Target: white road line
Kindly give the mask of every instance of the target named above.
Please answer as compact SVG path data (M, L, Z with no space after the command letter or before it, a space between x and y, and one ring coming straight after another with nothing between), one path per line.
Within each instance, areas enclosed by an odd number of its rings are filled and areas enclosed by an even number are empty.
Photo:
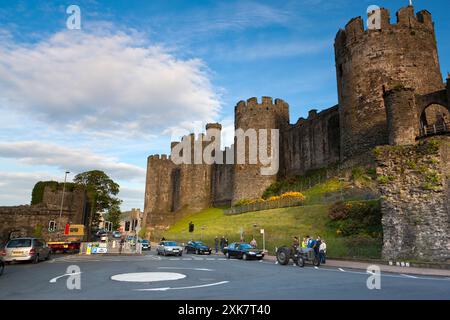
M337 269L342 272L346 272L344 269L340 268Z
M182 270L186 270L203 271L213 271L215 270L203 268L191 268L175 267L158 267L158 269L165 269Z
M178 290L192 289L201 288L215 286L225 284L230 282L228 281L224 281L220 282L209 284L195 286L185 287L177 287L173 288L169 287L161 288L143 289L134 289L134 291L159 291Z
M317 271L319 268L320 267L314 266L314 267Z
M53 278L48 282L52 283L56 283L58 279L59 279L66 276L80 275L83 272L78 272L80 273L74 273L64 274L60 276L58 276L54 278Z
M403 276L409 278L418 279L418 277L406 274L400 274Z
M217 260L214 258L208 258L205 260L212 261Z
M186 261L192 261L192 258L184 258L181 260Z

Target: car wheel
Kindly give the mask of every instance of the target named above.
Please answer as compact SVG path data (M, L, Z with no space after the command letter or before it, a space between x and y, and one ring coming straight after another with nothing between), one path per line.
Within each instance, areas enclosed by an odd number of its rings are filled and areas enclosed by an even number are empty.
M3 262L0 262L0 276L3 274L5 266Z
M49 251L45 259L46 261L50 260L51 256L51 252Z
M200 250L197 249L196 254L199 255L200 255Z
M247 254L244 253L242 256L243 261L244 260L248 260L248 258Z
M39 255L36 254L33 259L32 262L34 264L40 263L39 262Z
M226 258L229 259L231 258L230 254L228 251L226 254Z
M180 258L182 256L182 252L180 252L179 254Z

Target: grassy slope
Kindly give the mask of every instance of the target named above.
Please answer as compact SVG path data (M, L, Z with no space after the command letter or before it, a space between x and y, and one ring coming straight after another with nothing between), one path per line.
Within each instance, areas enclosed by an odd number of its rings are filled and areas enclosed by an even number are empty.
M212 208L187 216L178 222L163 234L154 234L154 238L157 239L163 236L167 239L172 239L182 242L201 238L212 247L214 243L214 237L227 236L230 242L239 241L241 227L244 231L245 240L250 242L252 234L256 237L259 247L262 247L262 237L258 229L265 228L266 236L266 248L272 254L277 246L289 245L293 236L303 237L307 235L316 236L320 235L327 240L328 254L333 257L346 257L353 256L378 258L380 254L380 245L372 242L360 246L349 243L348 239L336 236L336 232L328 227L327 205L311 205L309 206L296 207L246 213L241 215L229 216L224 215L222 209ZM192 235L188 233L188 224L190 220L195 224L195 231ZM205 227L202 236L201 226ZM256 229L252 226L257 223Z

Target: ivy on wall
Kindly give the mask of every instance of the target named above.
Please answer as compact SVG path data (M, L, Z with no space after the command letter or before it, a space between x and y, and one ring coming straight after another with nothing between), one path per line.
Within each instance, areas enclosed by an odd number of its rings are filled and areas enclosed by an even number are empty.
M40 181L35 184L35 185L32 191L31 205L34 205L42 203L44 194L44 191L46 187L50 187L52 191L62 190L64 184L56 181ZM73 191L75 189L76 185L75 183L67 183L66 181L65 189L69 192Z

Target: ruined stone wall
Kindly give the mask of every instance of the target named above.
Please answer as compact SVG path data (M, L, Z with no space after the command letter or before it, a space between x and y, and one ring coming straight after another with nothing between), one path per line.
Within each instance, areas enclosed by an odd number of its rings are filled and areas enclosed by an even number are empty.
M337 76L341 134L341 160L345 160L379 145L388 144L388 139L386 113L383 98L383 93L399 85L416 89L416 94L422 94L443 89L443 83L440 71L434 27L431 15L428 11L422 11L414 16L414 7L401 8L397 14L397 24L391 24L389 10L381 9L381 30L364 30L363 21L361 17L353 19L346 25L345 29L338 32L335 42L335 53Z
M383 255L384 259L407 259L437 261L448 261L450 257L450 188L450 137L443 136L426 139L417 145L405 146L389 146L379 147L375 150L378 165L377 171L382 199L382 219L384 238Z
M42 229L42 237L47 240L51 239L52 234L48 232L48 227L50 220L59 223L60 209L61 204L62 190L54 190L50 187L46 187L44 191L43 202L36 205L26 205L18 206L0 207L0 241L6 241L10 232L18 229L23 236L34 236L35 230ZM64 199L63 209L61 217L61 227L67 223L76 224L85 224L88 211L88 202L86 192L81 188L77 188L73 191L66 191Z
M276 99L274 104L271 97L263 97L261 103L258 103L257 98L251 98L246 101L240 101L235 108L235 129L244 129L242 130L254 129L259 134L259 129L278 129L281 131L289 125L289 105L281 99ZM262 176L260 170L262 165L258 160L258 164L250 164L248 160L249 156L248 143L246 143L245 158L245 164L235 164L233 195L232 204L242 199L252 199L259 198L265 189L277 179L277 175L270 175ZM280 142L280 164L284 163L282 145ZM270 155L270 132L268 132L268 150L262 151ZM237 149L236 140L235 142L235 154Z
M324 167L339 162L340 154L340 140L339 117L338 107L336 106L318 113L314 110L310 111L308 119L300 118L297 123L284 130L282 134L282 139L284 154L284 175L301 175L305 173L309 170Z

